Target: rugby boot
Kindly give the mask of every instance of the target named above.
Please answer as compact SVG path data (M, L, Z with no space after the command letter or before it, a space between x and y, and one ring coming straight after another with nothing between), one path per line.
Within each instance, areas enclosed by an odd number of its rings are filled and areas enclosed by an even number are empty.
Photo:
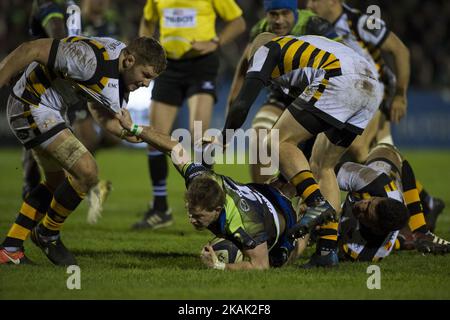
M431 197L432 201L431 201L423 206L424 210L424 213L427 225L430 231L434 232L436 226L436 222L438 218L438 217L443 211L445 207L445 203L442 199Z
M305 213L297 224L294 225L287 233L288 237L294 238L296 239L304 236L312 231L316 227L332 221L336 221L336 212L330 204L326 200L322 198L314 203L314 205L307 208Z
M78 264L75 258L71 252L67 249L61 240L60 234L53 236L44 236L39 233L39 225L32 229L31 234L31 239L35 245L39 247L45 254L52 263L59 266L65 266L76 265Z
M337 253L337 250L333 249L328 249L330 250L323 251L323 250L318 253L317 252L313 254L308 262L302 266L302 268L307 269L309 269L317 267L334 267L338 265L339 261Z
M112 190L112 182L105 180L100 180L94 187L90 189L87 198L89 206L87 218L87 222L90 224L96 224L98 220L102 215L103 209L103 205Z
M155 210L157 209L150 208L145 214L144 218L140 221L136 223L132 226L132 229L136 230L149 229L154 230L162 228L167 227L173 224L173 220L170 208L165 211Z
M424 253L443 254L450 253L450 243L444 239L440 238L430 231L425 233L421 232L413 232L415 248L418 251Z
M0 248L0 265L5 264L12 264L16 265L23 264L33 264L33 262L25 256L23 248L15 252L10 252L8 251L4 248Z

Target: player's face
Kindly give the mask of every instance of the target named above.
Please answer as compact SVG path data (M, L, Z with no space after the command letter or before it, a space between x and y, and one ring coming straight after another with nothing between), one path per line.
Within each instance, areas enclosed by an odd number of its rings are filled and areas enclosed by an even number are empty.
M143 86L148 87L151 81L159 75L154 71L154 67L149 65L135 64L133 66L125 71L123 75L123 79L125 83L125 86L128 92L133 91Z
M308 0L307 3L307 8L314 12L315 13L319 16L325 19L326 19L329 14L330 9L330 5L329 0Z
M295 17L293 12L289 9L279 9L277 10L271 10L267 12L266 16L271 32L275 33L278 36L284 36L290 33L295 23Z
M372 198L359 201L353 204L352 211L353 215L363 224L368 227L376 231L378 218L376 212L376 208L378 204L384 198L378 197L372 197Z
M221 209L222 208L216 208L215 210L211 211L199 208L189 208L188 206L188 215L190 223L198 230L202 230L208 227L212 222L216 221L220 213Z

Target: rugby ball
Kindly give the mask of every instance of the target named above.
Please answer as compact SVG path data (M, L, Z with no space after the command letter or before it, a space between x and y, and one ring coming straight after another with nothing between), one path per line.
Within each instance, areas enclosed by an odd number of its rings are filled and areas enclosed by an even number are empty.
M215 252L216 256L217 256L219 261L225 263L235 263L243 261L243 254L233 242L225 239L217 237L210 241L210 244Z

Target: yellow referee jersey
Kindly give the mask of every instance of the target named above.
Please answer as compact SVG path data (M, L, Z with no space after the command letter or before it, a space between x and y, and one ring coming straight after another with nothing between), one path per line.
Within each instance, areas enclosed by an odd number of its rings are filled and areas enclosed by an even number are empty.
M168 58L174 59L178 59L191 49L191 41L208 41L216 37L215 23L217 14L225 21L230 21L242 16L242 11L234 0L147 0L144 10L144 19L148 21L159 22L160 34L160 42L166 51Z

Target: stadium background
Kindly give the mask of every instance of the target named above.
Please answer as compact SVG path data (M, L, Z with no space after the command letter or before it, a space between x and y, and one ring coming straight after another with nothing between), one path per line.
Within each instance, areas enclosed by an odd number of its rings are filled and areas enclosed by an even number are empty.
M450 43L448 39L450 28L450 2L442 0L427 1L411 0L388 1L372 0L355 1L357 0L346 1L352 6L364 11L367 6L373 4L380 6L382 16L391 30L395 32L410 49L411 57L411 79L408 94L408 115L399 125L393 126L394 140L400 147L441 148L450 148L450 73ZM32 0L1 0L0 5L0 59L21 43L29 39L27 23ZM219 99L214 112L212 127L221 128L223 124L226 99L234 70L238 60L248 40L248 31L235 42L221 49L221 67L218 81ZM122 40L135 38L145 0L127 1L126 0L111 1L111 9L109 14L120 26ZM243 10L248 29L263 15L262 0L236 0ZM0 115L0 145L17 145L6 121L4 111ZM149 95L146 89L147 93L141 93L143 99L136 98L132 100L132 107L140 110L133 113L145 122ZM176 127L186 127L188 116L187 108L183 108L176 123ZM4 105L7 97L7 88L0 91L0 105ZM245 124L247 128L250 122L251 115L255 113L257 108L252 108L252 113ZM260 105L264 96L262 93L255 105ZM304 6L305 0L299 2L300 7ZM220 21L217 29L221 28Z

